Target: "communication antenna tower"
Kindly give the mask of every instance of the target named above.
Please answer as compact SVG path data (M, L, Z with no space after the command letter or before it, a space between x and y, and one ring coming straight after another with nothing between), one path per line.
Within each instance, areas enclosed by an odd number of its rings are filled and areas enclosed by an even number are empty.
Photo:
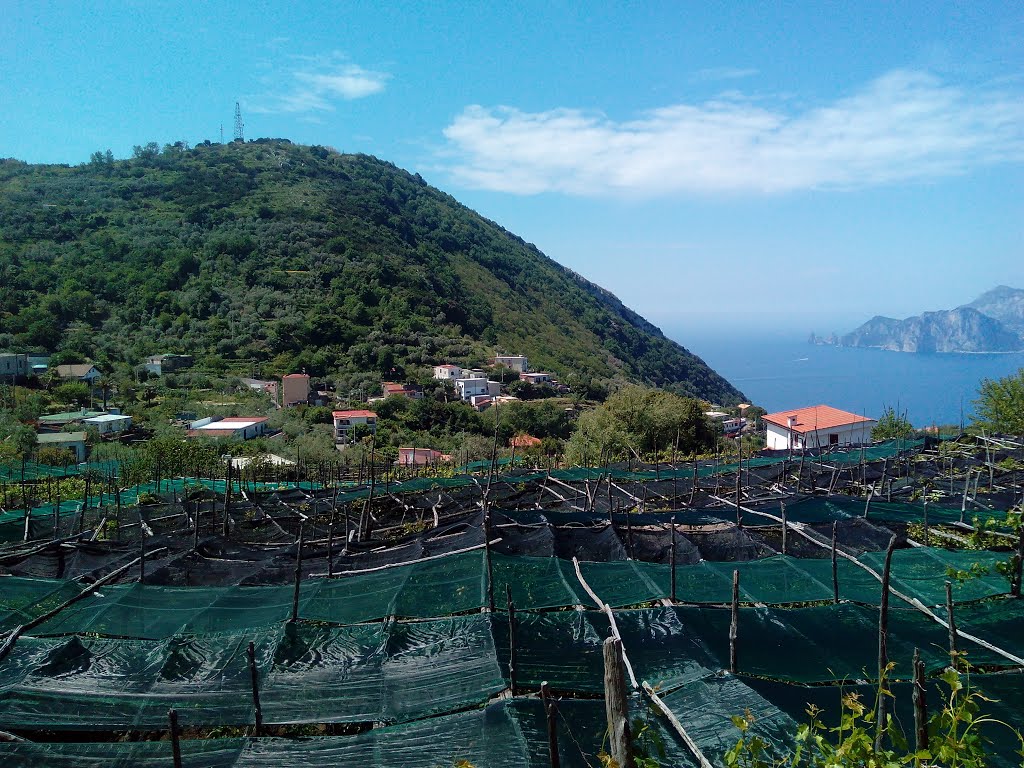
M223 125L221 122L220 127L220 143L223 144L224 142L224 138Z
M238 141L244 141L244 125L242 119L239 103L236 101L235 109L234 128L234 139Z

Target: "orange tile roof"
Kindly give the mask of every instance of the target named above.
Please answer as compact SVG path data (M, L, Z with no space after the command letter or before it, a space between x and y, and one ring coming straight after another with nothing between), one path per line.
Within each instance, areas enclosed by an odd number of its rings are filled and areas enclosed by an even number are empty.
M377 414L374 412L367 410L346 410L344 411L334 411L332 415L334 419L355 418L363 417L364 418L376 418Z
M800 434L847 425L868 422L875 422L876 420L864 417L825 405L814 406L783 411L763 416L763 420L788 429L790 417L794 419L792 430Z

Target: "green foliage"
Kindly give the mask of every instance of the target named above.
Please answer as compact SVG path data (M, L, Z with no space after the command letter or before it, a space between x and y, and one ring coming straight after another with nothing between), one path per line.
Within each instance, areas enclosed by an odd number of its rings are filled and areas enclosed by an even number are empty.
M807 710L809 721L799 726L794 736L795 747L791 753L779 754L770 742L753 732L754 718L749 712L731 719L741 736L725 755L726 768L897 768L901 766L979 768L989 764L987 742L979 731L982 725L995 725L1010 729L1024 750L1024 738L1017 729L984 713L982 707L989 699L970 689L969 677L949 666L940 677L946 689L941 710L933 714L928 722L928 748L919 750L911 747L893 719L888 719L884 729L885 739L876 740L878 706L868 707L855 692L842 696L839 725L828 727L821 721L822 710L812 704ZM893 698L886 682L887 673L879 684L878 697Z
M872 441L909 438L914 434L914 428L904 414L897 413L893 407L887 406L871 433Z
M978 398L974 400L975 416L975 426L991 432L1016 435L1024 435L1024 368L1015 373L999 379L984 379L979 388Z
M69 358L87 355L108 370L129 371L148 355L163 352L192 353L207 371L248 375L254 363L264 365L266 375L296 370L353 381L366 376L403 378L436 361L468 362L490 358L498 348L528 355L535 365L586 383L587 397L611 384L637 381L723 402L738 402L741 394L693 356L603 290L552 261L531 246L411 175L375 158L268 140L224 145L142 144L124 161L96 152L88 163L73 168L0 162L0 315L17 348L39 347Z
M684 454L700 452L714 444L716 431L704 414L704 406L700 401L663 391L628 385L614 393L605 403L581 415L567 444L565 454L568 461L575 464L596 465L625 458L654 454L664 449L675 448Z
M77 458L75 453L71 449L54 446L46 446L39 449L36 454L35 459L38 463L56 467L65 467L73 465L77 463Z

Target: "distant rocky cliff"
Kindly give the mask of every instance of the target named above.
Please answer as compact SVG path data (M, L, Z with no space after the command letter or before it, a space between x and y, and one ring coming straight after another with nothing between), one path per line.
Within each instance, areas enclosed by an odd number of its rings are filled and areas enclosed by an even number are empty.
M850 333L829 340L813 339L817 343L833 343L840 346L871 347L904 352L935 352L990 353L1024 351L1024 290L1001 286L988 292L969 304L954 309L929 312L902 320L880 316L876 316Z

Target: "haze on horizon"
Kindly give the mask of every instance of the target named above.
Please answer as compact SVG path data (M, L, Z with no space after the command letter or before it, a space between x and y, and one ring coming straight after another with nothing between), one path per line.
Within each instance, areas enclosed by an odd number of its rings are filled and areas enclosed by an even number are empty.
M415 173L620 297L625 303L683 342L687 331L741 329L780 333L845 332L877 313L898 318L966 303L998 284L1024 286L1024 5L1007 3L860 3L852 6L647 3L638 8L577 9L529 1L504 10L453 1L422 7L228 2L200 9L162 2L109 2L89 7L63 2L13 2L0 35L1 156L36 162L81 163L99 149L126 158L137 143L216 140L232 138L234 101L241 102L247 138L276 137L379 156Z

